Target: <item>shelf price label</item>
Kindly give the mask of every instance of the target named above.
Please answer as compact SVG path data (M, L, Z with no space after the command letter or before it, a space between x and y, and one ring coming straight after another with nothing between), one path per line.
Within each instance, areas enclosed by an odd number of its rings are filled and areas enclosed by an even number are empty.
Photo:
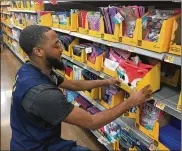
M157 151L157 150L154 144L151 144L149 148L150 151Z
M100 76L102 78L104 78L105 74L104 76L104 73L101 73Z
M130 46L129 48L128 46L128 51L133 52L134 52L134 47Z
M129 132L129 127L127 126L126 125L124 129L128 132Z
M164 57L164 61L171 63L174 63L174 57L169 55L167 55Z
M98 141L102 144L106 146L110 144L110 142L104 137L102 136L98 138Z
M87 69L87 65L85 63L83 66L84 69Z
M156 103L156 107L162 110L164 110L165 106L165 104L164 104L159 101Z

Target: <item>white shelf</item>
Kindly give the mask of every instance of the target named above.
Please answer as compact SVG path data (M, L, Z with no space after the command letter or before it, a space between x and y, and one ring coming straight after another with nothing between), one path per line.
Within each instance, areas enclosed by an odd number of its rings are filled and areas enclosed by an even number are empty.
M1 14L11 15L10 14L10 13L5 12L1 12Z
M10 28L14 27L10 25L3 22L0 22L3 24L9 27Z
M22 30L24 29L18 26L14 25L13 24L13 28L16 28L20 30Z
M29 10L9 10L12 12L17 12L30 13L37 13L37 11Z
M10 4L0 4L0 6L10 6Z
M97 131L93 131L91 130L92 133L99 139L101 137L103 136L96 130ZM110 144L106 145L102 144L110 151L113 151L113 149L111 145Z
M52 27L51 28L55 31L64 33L68 34L72 33L70 31L58 28Z
M24 59L17 53L12 49L14 48L9 47L5 42L6 46L10 49L8 50L11 50L14 55L23 63L25 63Z
M109 46L116 48L117 48L128 51L138 54L146 56L157 59L162 61L169 62L173 64L181 66L181 57L179 56L166 53L159 53L140 48L127 45L119 43L116 43L100 39L101 38L94 37L87 35L82 34L77 32L71 32L67 30L62 29L54 27L52 27L52 29L58 32L65 33L70 35L76 37L91 41L95 42ZM15 27L21 30L23 29L17 26L13 26ZM165 56L170 56L170 60L165 58L167 57Z

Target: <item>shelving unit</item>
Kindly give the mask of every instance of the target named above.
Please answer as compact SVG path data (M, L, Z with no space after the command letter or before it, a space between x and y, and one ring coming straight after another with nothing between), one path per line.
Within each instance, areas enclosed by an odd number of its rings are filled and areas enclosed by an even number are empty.
M106 45L112 47L117 48L135 53L140 55L149 57L176 65L181 66L181 57L179 56L167 53L159 53L145 49L143 49L136 47L131 46L124 44L107 41L100 38L98 38L83 34L76 32L71 32L71 31L53 27L51 27L54 31L71 35L72 36L94 42ZM181 111L178 110L177 107L178 102L180 93L179 89L177 89L168 85L162 84L161 85L161 89L153 94L154 106L160 109L176 118L181 119ZM141 142L150 150L160 150L154 144L154 140L153 140L135 127L135 121L136 120L125 117L120 117L113 121L121 126L133 136ZM62 53L62 58L63 58L82 68L87 70L95 74L101 78L106 79L112 77L102 72L95 71L95 70L89 67L86 63L82 63L73 59L73 58L67 56L63 54ZM77 92L93 105L102 111L106 110L106 108L101 105L99 101L100 100L94 100L88 97L84 92L80 91ZM10 46L5 43L5 44L18 59L23 63L25 63L25 61L21 55L20 55L16 52ZM23 10L12 10L11 8L10 12L32 13L35 14L39 11ZM14 25L11 26L3 22L1 23L11 28L16 28L20 30L24 30L21 27ZM98 139L103 136L97 131L91 131ZM108 144L104 146L109 150L113 150L112 145ZM7 35L18 42L20 41L11 35L4 33ZM6 13L0 12L3 14L10 15L10 13ZM51 3L48 1L44 1L44 3ZM8 5L0 5L3 6L10 6Z
M14 27L3 22L0 22L3 24L9 27L9 28L13 28Z
M179 119L181 119L181 113L178 109L177 111L177 102L179 98L180 97L172 97L175 96L179 96L180 91L173 89L175 88L166 85L162 85L161 88L161 90L153 94L154 99L155 101L155 105L160 103L163 104L164 108L165 109L159 108L161 109L175 117ZM106 79L110 77L110 76L102 72L98 72L87 66L86 64L78 62L79 61L74 60L70 57L66 56L67 55L62 54L62 57L66 59L83 68L86 69L91 72L102 78ZM158 105L155 107L159 107ZM171 97L173 98L170 98Z
M10 13L5 12L1 12L1 14L11 15L10 14Z
M115 122L122 127L124 127L129 133L135 137L145 145L146 145L149 149L152 143L153 145L152 139L151 139L144 134L142 132L135 128L134 123L135 121L132 119L131 119L124 117L119 117L121 118L117 118L114 122ZM99 101L97 100L93 100L86 95L82 92L78 91L79 94L89 101L89 102L100 110L103 111L107 109L105 108L97 102ZM156 145L155 148L157 149Z
M53 30L59 32L68 34L72 36L80 38L94 42L95 42L109 46L116 48L118 48L124 50L129 51L142 55L153 58L163 61L171 63L177 65L181 66L181 57L179 56L166 53L160 53L154 52L147 50L131 46L119 43L116 43L100 39L100 38L93 37L88 35L86 35L76 32L70 32L70 31L58 28L52 27ZM19 29L22 30L22 28L17 26L14 26L14 27Z
M24 59L17 53L12 49L14 48L12 48L5 43L4 43L15 56L18 60L20 60L21 63L25 63Z
M31 13L37 13L37 11L29 10L10 10L10 12L18 12Z

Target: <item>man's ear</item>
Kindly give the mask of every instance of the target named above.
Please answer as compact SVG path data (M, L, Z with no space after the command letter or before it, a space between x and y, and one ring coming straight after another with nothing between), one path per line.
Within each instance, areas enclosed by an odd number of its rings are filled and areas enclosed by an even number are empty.
M44 52L43 53L43 49L35 47L33 49L33 54L37 56L38 57L42 57Z

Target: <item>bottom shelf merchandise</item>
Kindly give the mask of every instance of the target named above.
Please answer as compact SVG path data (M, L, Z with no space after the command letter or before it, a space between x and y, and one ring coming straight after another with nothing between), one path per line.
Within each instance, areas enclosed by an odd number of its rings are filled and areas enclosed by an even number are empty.
M157 146L159 150L180 150L181 144L181 134L180 136L181 128L181 121L177 119L175 119L166 113L154 106L152 101L148 102L147 102L142 105L140 105L139 112L136 119L136 127L141 131L151 138L152 138L155 145L156 146Z
M144 145L138 140L133 136L129 134L127 130L118 125L114 122L112 122L108 124L99 129L98 131L102 137L102 140L99 136L98 141L99 141L106 146L111 145L109 146L113 149L110 150L123 150L123 148L128 151L138 149L136 150L142 151L146 151L148 150L146 146ZM92 115L96 114L101 111L100 110L94 106L79 94L77 92L73 92L68 90L65 90L65 92L68 102L72 102L75 106L78 106L91 113Z

